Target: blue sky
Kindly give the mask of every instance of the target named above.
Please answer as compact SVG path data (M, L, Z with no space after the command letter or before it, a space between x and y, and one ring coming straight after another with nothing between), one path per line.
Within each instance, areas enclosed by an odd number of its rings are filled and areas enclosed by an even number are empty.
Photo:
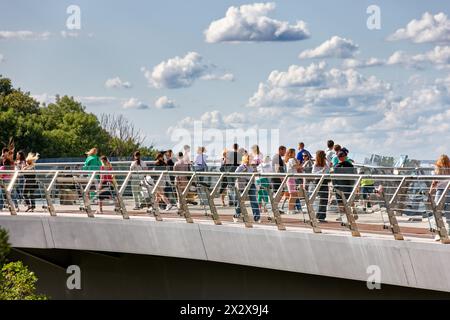
M333 138L356 153L408 154L414 157L431 159L448 152L448 142L444 144L441 137L450 137L450 85L449 70L450 20L444 16L449 13L450 3L441 1L277 1L258 11L253 1L19 1L0 1L0 73L41 100L49 102L54 94L65 94L78 97L91 113L123 113L147 135L147 142L153 142L159 147L171 147L175 144L169 136L177 129L191 129L194 121L201 120L204 127L217 129L256 128L280 129L280 143L292 146L303 140L313 151L324 146L326 139ZM280 42L267 26L255 26L251 31L261 31L265 38L245 39L246 27L229 18L226 23L233 24L229 30L209 26L215 21L224 18L228 8L233 6L239 11L241 5L248 5L253 18L287 23L292 29L298 20L305 22L308 36L304 37L298 29ZM73 3L81 8L81 30L71 31L66 29L67 7ZM368 30L366 8L373 4L379 6L381 14L381 30ZM167 66L193 62L194 69L180 76L178 67L171 69ZM396 31L407 26L414 19L423 21L393 37ZM299 58L300 52L319 47L309 58ZM360 66L370 58L377 59L375 66L364 68ZM16 33L23 30L33 32L28 38L22 38ZM204 32L209 28L215 40L209 43ZM297 83L308 76L316 79L311 83ZM61 31L72 32L73 36L62 37ZM130 85L120 87L117 77ZM328 50L326 42L337 36ZM240 38L233 42L226 41L236 36ZM155 100L164 97L156 108ZM154 72L159 65L160 77ZM110 88L104 83L110 78ZM425 11L432 15L424 18Z

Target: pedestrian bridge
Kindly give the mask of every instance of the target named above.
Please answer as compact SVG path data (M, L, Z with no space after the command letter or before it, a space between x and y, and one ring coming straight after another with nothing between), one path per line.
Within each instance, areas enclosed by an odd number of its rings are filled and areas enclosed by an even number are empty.
M445 194L448 193L450 176L408 175L360 175L266 174L154 171L143 172L113 171L117 181L114 192L114 199L103 199L103 213L96 212L99 200L96 196L95 181L104 172L38 170L34 172L39 182L34 193L36 208L33 212L25 212L19 200L19 212L15 204L15 188L23 176L25 180L29 172L10 172L12 178L4 185L6 206L0 216L0 225L9 231L11 245L16 249L73 250L133 254L188 259L237 265L362 281L367 281L374 268L379 271L381 284L450 292L450 250L446 222ZM278 188L267 188L269 202L261 207L261 219L258 224L253 220L250 202L256 200L249 196L250 185L263 175L272 181L279 177ZM283 187L291 176L298 180L298 195L303 208L296 214L282 214ZM134 203L129 187L135 175L152 175L155 183L149 188L142 208L133 211ZM241 216L233 220L234 207L222 206L218 192L224 181L229 182L228 194L235 193L232 201L241 207ZM320 193L324 192L325 185L328 200L326 223L316 220ZM374 180L375 190L365 200L361 198L360 181L365 178ZM428 193L431 182L437 179L445 183L444 194L438 197ZM170 201L179 204L166 211L158 201L162 191ZM344 193L339 190L339 183L346 179L352 182L351 192ZM233 187L235 180L245 178L245 186L241 189ZM175 185L179 176L187 177L181 190ZM342 195L341 209L334 204L336 193ZM167 188L172 184L175 190Z

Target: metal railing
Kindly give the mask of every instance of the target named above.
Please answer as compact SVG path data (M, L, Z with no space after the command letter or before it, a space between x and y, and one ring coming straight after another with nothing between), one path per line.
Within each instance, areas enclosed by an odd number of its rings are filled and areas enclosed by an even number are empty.
M52 170L0 171L0 210L7 209L12 216L36 210L54 216L66 213L76 213L94 217L98 214L117 214L128 220L131 215L151 215L158 221L168 218L183 218L189 223L206 219L211 220L217 225L227 222L242 223L249 229L256 223L272 224L282 231L289 227L309 227L317 234L326 229L348 230L355 238L363 233L377 233L390 234L397 240L403 240L404 236L435 237L444 243L450 243L447 225L450 219L450 176L428 175L397 175L381 174L377 175L343 174L299 174L244 172L236 173L233 168L223 172L164 171L150 170L143 171L113 170L106 171ZM437 188L431 189L433 181Z
M433 166L429 167L394 167L376 166L357 163L353 163L358 170L364 169L367 173L374 174L384 174L407 175L424 175L431 174L435 169ZM40 170L81 170L85 162L36 162L36 168ZM119 161L110 161L115 170L129 170L132 160L121 160ZM208 167L208 171L218 171L221 166L221 160L208 160L207 163ZM149 161L144 161L150 170L156 165L154 159Z

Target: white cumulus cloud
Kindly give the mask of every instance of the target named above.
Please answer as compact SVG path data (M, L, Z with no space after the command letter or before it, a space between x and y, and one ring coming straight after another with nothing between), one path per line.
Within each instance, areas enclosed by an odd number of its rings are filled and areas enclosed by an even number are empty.
M332 113L340 109L357 112L373 107L378 103L390 92L391 88L389 84L382 81L373 76L366 77L352 69L341 70L336 68L328 69L324 62L318 64L314 63L306 67L294 65L290 66L287 71L281 71L275 70L271 72L266 82L259 84L258 89L249 100L248 105L252 107L290 107L299 108L306 112L315 113L319 112Z
M114 77L106 80L105 85L106 88L131 88L132 86L130 82L121 80L120 77Z
M365 60L363 59L346 59L343 63L343 68L363 68L379 66L401 66L421 70L425 69L426 66L431 65L439 69L450 68L450 46L436 46L432 49L424 53L416 54L411 54L400 50L393 53L386 59L370 58Z
M372 58L360 60L361 59L345 59L343 63L343 68L365 68L385 65L385 61L384 60L372 57Z
M426 11L419 20L414 19L407 24L406 27L397 30L387 38L391 41L402 40L409 40L415 43L429 43L427 42L436 43L450 43L450 21L447 16L447 15L442 12L434 15Z
M212 74L208 74L204 76L201 77L202 80L216 80L229 81L231 82L235 80L235 79L234 75L230 73L225 73L227 74L220 75Z
M305 22L300 20L294 24L284 21L279 21L268 17L267 14L275 9L275 3L255 3L244 5L237 7L233 6L229 7L224 17L220 19L213 21L204 32L206 42L210 43L223 42L242 42L273 41L293 41L307 39L310 35Z
M176 108L176 104L175 101L170 99L166 96L160 96L155 102L155 107L159 109L171 109Z
M4 39L5 40L13 39L24 40L47 40L50 36L50 32L35 32L26 30L16 31L1 31L0 29L0 40Z
M171 89L176 88L188 87L192 85L194 81L206 75L211 73L215 66L204 62L202 56L195 52L189 52L183 57L177 56L162 62L155 66L153 70L149 70L144 67L141 69L147 79L150 86L157 88L167 88Z
M123 103L122 107L125 109L139 109L143 110L144 109L148 109L148 105L145 104L136 98L131 98L129 99Z
M403 51L396 51L390 56L386 62L387 65L400 65L412 68L419 69L423 69L429 64L434 65L437 69L448 68L450 65L450 46L437 46L431 50L421 54L412 55L407 53Z
M60 32L61 36L64 38L78 38L80 35L81 34L75 31L66 31L64 30Z
M351 40L339 37L340 36L333 36L332 38L324 42L316 48L306 50L300 53L299 57L300 59L309 58L352 58L358 51L359 46Z

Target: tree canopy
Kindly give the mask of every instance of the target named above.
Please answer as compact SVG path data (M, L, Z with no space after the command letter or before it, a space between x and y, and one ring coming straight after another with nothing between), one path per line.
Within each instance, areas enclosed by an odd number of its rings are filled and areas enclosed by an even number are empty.
M93 147L97 147L101 153L110 156L130 156L134 150L139 149L145 155L153 155L156 151L151 147L144 147L142 136L127 136L125 141L102 125L96 115L87 112L84 106L72 97L66 96L56 96L55 102L47 105L40 105L29 93L13 87L11 80L0 75L0 144L8 145L12 138L16 150L39 152L44 158L71 157L78 157ZM118 147L124 145L128 148Z
M20 261L8 261L7 258L10 252L10 245L8 242L8 232L0 227L0 300L45 300L49 298L44 295L36 294L36 283L38 279L35 274L31 271Z

